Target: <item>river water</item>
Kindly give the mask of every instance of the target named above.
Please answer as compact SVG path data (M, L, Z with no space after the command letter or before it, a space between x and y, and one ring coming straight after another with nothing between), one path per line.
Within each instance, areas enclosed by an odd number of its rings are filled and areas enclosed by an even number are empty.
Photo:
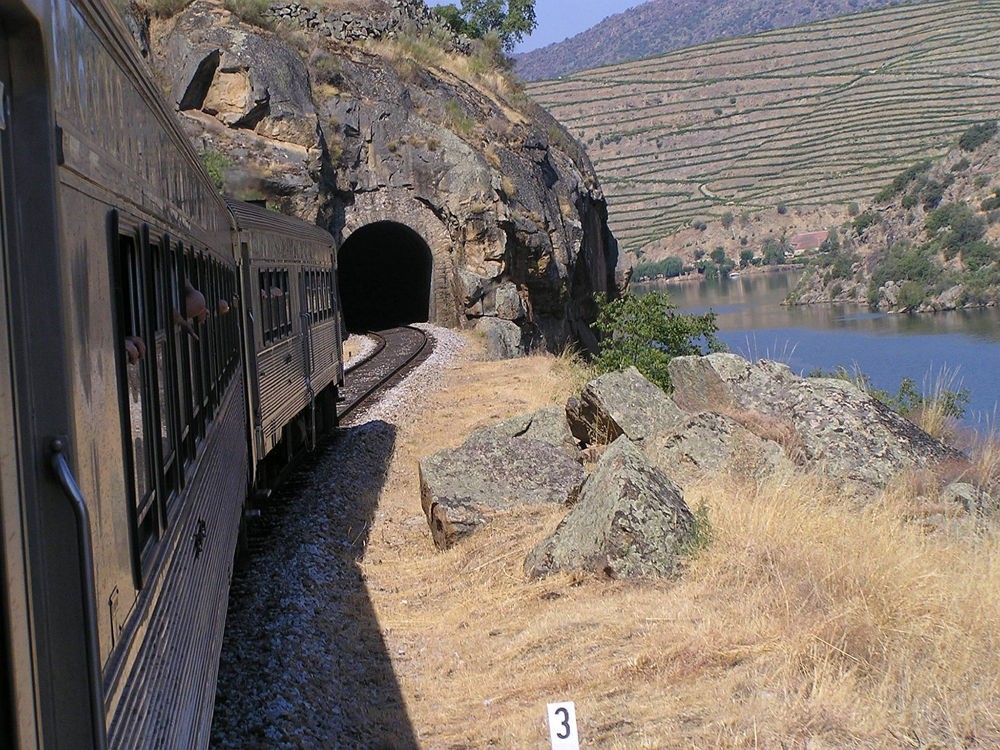
M828 371L840 366L867 374L874 386L895 393L903 377L911 377L926 394L941 377L949 380L951 389L966 388L971 396L962 423L979 430L996 430L1000 417L1000 308L914 315L872 313L864 306L822 305L788 307L779 305L798 279L798 271L743 275L739 278L696 282L634 284L636 294L649 289L667 289L674 304L683 311L700 314L712 309L718 315L719 337L732 351L750 359L765 358L784 362L801 375L817 369Z

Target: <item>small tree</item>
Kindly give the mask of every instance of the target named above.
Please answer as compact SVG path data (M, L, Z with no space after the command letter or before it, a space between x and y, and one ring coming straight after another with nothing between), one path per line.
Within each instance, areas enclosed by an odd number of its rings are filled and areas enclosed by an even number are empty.
M506 52L511 52L516 44L533 32L537 25L533 0L461 0L461 9L452 4L437 6L433 11L440 17L456 32L473 38L484 38L490 35L495 35Z
M726 347L715 337L718 330L715 313L711 312L700 315L679 314L666 292L653 292L643 295L627 295L611 302L598 298L599 309L596 327L601 336L600 351L594 362L602 373L634 366L647 378L666 390L671 388L667 366L672 357L703 354L707 352L723 351Z

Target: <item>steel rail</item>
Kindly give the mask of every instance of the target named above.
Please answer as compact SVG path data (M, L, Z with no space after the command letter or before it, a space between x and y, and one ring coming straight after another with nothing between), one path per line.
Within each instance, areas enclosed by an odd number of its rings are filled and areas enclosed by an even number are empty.
M342 392L345 396L345 402L338 407L338 421L342 421L348 415L387 387L399 381L410 370L429 356L432 350L432 339L423 331L410 325L382 331L375 334L382 340L382 345L377 352L350 369L356 375L361 374L359 389L356 393L349 393L346 387ZM419 343L410 350L400 351L398 347L390 344L393 337L400 338L403 332L418 334ZM388 371L380 371L384 366ZM363 382L369 378L371 382ZM392 358L399 358L398 362Z

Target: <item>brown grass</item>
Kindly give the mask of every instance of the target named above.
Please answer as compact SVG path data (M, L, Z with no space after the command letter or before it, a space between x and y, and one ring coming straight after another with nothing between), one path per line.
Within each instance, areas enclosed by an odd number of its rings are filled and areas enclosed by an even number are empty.
M948 531L930 533L907 519L909 489L902 482L863 511L842 501L835 487L817 477L801 476L748 483L722 476L685 489L689 506L707 505L714 533L712 546L697 555L678 582L623 582L562 575L539 581L525 580L521 568L525 553L557 524L563 512L544 509L509 514L444 554L435 551L421 514L415 464L419 457L460 442L470 429L562 400L569 394L568 377L583 377L566 358L536 357L507 363L468 362L450 372L444 390L425 396L421 410L399 426L397 450L363 563L371 595L422 748L548 748L544 719L546 702L574 699L585 748L1000 747L1000 537L996 527L957 517Z

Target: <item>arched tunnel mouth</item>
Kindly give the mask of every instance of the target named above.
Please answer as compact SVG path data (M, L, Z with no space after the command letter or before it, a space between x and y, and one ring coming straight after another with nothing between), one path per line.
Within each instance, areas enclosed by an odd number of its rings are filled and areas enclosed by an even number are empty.
M417 232L402 224L390 221L382 221L367 225L353 232L344 243L338 253L339 288L346 329L350 332L378 330L418 322L429 322L432 261L431 249Z

